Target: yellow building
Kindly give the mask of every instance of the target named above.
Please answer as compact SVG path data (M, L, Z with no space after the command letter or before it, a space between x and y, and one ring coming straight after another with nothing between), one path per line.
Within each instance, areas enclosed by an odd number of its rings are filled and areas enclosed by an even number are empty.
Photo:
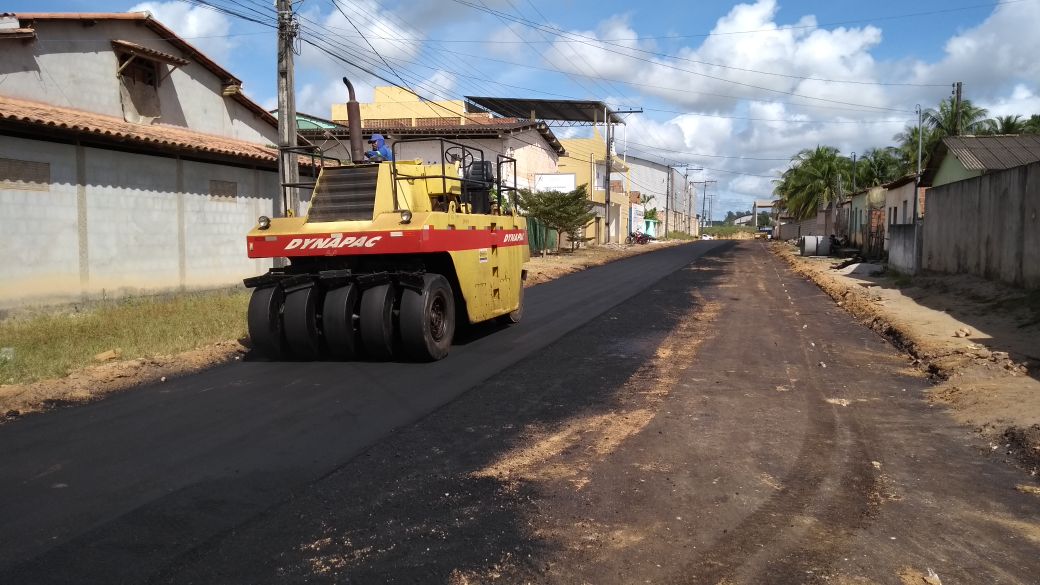
M586 229L586 237L592 237L591 243L603 243L607 241L603 223L607 207L606 200L606 144L598 129L594 129L593 138L567 139L560 140L567 154L558 159L559 174L573 174L575 178L575 185L588 185L590 198L594 203L597 217ZM612 182L609 206L610 212L610 242L623 241L629 232L629 212L630 203L625 180L628 168L620 157L614 154L612 164Z
M461 100L423 100L417 95L407 90L391 86L375 87L372 103L359 103L364 128L393 128L475 124L486 123L492 116L486 113L467 113L465 103ZM346 125L348 121L346 103L333 103L331 117L334 122Z

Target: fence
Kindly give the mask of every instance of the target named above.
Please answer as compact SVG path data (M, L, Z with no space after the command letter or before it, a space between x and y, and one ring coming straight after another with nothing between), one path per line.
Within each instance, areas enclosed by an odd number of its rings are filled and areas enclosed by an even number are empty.
M920 254L923 230L916 224L895 224L888 226L889 242L889 252L888 263L890 267L902 273L911 275L919 273L920 267Z
M528 239L531 252L535 254L539 254L545 250L555 251L558 246L558 233L535 218L527 217L528 235Z
M922 264L923 269L949 273L969 273L1029 288L1040 288L1040 162L989 174L932 188L928 193L928 212L925 216Z

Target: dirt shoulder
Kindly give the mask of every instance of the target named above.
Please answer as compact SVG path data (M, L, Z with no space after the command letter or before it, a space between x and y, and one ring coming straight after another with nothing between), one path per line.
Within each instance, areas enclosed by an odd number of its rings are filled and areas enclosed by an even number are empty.
M49 363L38 365L45 371L56 368L68 374L60 377L47 376L18 383L3 383L5 376L0 375L0 422L62 405L88 402L147 383L163 382L170 377L189 374L214 365L245 358L249 342L242 336L245 329L245 301L226 307L226 295L217 295L219 303L206 303L204 295L194 295L187 310L220 313L219 318L205 320L209 326L222 327L233 336L213 342L211 334L195 347L181 351L167 351L157 344L151 352L139 332L115 333L103 323L95 324L95 333L82 334L74 328L85 319L104 320L151 319L165 330L180 319L167 318L171 313L169 306L183 304L183 298L175 297L168 300L151 300L146 312L138 311L131 315L111 313L110 307L62 308L33 310L31 315L15 316L32 329L38 329L36 338L21 345L7 338L0 339L0 347L11 346L8 353L0 353L0 374L16 360L25 360L26 356ZM608 245L586 248L571 252L532 257L527 265L528 275L526 286L532 286L598 265L682 243L677 240L640 245ZM198 339L198 325L186 324L183 331L166 331L163 340L180 337L180 341ZM65 345L74 338L75 350L86 355L83 359L69 361L67 354L73 350ZM41 335L64 339L40 339ZM104 336L97 331L109 334L109 339L101 340Z
M776 242L771 249L789 262L796 271L812 280L844 309L912 355L915 364L932 375L936 383L928 395L933 402L946 405L957 420L976 429L988 439L994 451L1003 449L1009 456L1035 469L1040 467L1040 308L1040 292L1017 289L968 275L930 275L911 278L881 271L881 266L858 264L844 266L840 259L798 256L795 247Z

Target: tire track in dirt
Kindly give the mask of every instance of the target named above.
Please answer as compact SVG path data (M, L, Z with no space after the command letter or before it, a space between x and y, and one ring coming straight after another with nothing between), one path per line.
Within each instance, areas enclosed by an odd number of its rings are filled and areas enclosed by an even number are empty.
M806 328L798 325L799 311L790 290L794 285L769 257L756 249L746 266L734 265L728 279L740 278L749 286L767 292L770 313L788 314L790 322L767 332L779 342L790 386L786 390L805 392L806 430L793 466L780 482L780 488L734 528L727 531L693 562L683 567L670 582L676 583L723 583L746 582L801 583L812 580L828 567L851 535L870 521L872 497L880 488L860 429L849 412L838 413L835 406L824 404L837 385L807 350L812 342ZM737 352L742 340L721 334L717 341ZM766 274L775 275L779 290L788 294L775 294L765 279ZM729 311L739 311L739 305L731 305Z
M652 358L637 370L619 390L619 396L625 397L620 407L607 413L577 417L553 428L537 427L530 429L527 444L509 452L471 475L476 478L491 478L510 484L523 481L569 481L577 491L588 485L587 473L591 467L609 457L627 440L641 432L653 419L662 403L679 380L682 371L669 367L672 362L691 362L699 347L709 338L705 325L714 321L721 307L718 302L705 302L700 292L689 291L691 308L679 316L676 328L656 350Z

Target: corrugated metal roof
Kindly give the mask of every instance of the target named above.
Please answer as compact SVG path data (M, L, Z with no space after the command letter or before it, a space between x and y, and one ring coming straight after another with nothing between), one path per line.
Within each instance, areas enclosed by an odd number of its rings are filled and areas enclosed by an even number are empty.
M121 119L86 111L0 96L0 122L38 128L50 128L62 131L92 135L115 142L125 142L171 148L177 150L219 154L258 161L273 163L278 159L276 150L262 145L193 131L184 128L166 125L145 125L129 123Z
M622 119L610 110L604 102L589 100L559 100L466 96L466 100L470 103L502 116L529 119L533 115L536 120L588 123L603 123L605 113L609 112L610 121L614 123L623 123Z
M1002 170L1040 161L1040 135L1025 135L964 136L946 137L943 141L949 153L955 156L966 169L982 171Z

